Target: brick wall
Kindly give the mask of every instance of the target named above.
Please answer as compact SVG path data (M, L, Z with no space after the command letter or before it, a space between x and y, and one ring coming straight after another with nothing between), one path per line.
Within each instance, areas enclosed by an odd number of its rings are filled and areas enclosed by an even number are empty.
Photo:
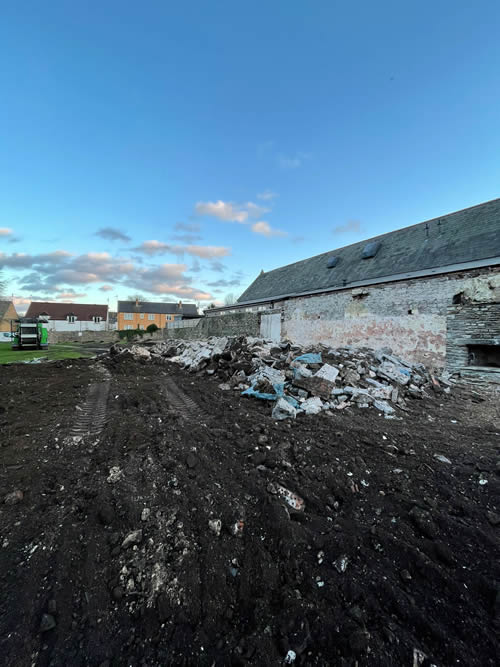
M444 368L446 357L446 333L447 309L452 303L454 295L460 292L474 292L484 299L495 292L487 286L498 278L499 272L485 269L403 281L354 289L349 289L322 295L292 299L282 303L282 336L301 344L309 344L321 342L335 346L349 345L376 348L388 346L397 354L413 362L422 362L431 367Z
M234 313L212 317L205 317L199 320L197 326L164 330L164 338L169 339L200 340L206 339L212 336L237 336L241 335L256 336L260 335L260 313Z

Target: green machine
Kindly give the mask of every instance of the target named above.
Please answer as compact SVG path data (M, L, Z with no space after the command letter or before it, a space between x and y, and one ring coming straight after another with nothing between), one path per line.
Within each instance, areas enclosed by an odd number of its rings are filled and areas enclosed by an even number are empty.
M30 318L25 317L11 322L11 332L13 340L12 345L12 350L33 349L48 349L48 341L47 320L38 317Z

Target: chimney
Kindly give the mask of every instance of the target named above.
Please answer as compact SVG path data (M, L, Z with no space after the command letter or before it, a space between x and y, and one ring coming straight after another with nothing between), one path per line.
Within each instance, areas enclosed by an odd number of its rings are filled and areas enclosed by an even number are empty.
M139 304L139 300L140 299L136 298L136 306L140 305Z
M179 300L178 305L178 310L182 310L182 302L183 301Z

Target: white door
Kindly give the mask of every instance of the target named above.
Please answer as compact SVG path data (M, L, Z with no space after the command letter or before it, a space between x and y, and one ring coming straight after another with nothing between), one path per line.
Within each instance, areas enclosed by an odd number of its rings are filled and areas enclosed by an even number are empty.
M260 333L262 338L269 339L275 342L279 342L281 338L281 313L275 313L273 314L263 314L261 317Z

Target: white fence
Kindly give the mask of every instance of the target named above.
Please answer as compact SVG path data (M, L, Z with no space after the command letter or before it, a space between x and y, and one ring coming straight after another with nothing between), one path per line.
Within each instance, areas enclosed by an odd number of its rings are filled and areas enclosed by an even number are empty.
M77 320L74 322L70 322L66 320L49 320L46 326L49 331L64 332L96 331L102 331L115 330L117 327L116 323L111 324L105 321L98 322L81 320Z
M172 329L192 327L197 326L202 318L196 318L198 319L175 320L166 324L166 329Z

